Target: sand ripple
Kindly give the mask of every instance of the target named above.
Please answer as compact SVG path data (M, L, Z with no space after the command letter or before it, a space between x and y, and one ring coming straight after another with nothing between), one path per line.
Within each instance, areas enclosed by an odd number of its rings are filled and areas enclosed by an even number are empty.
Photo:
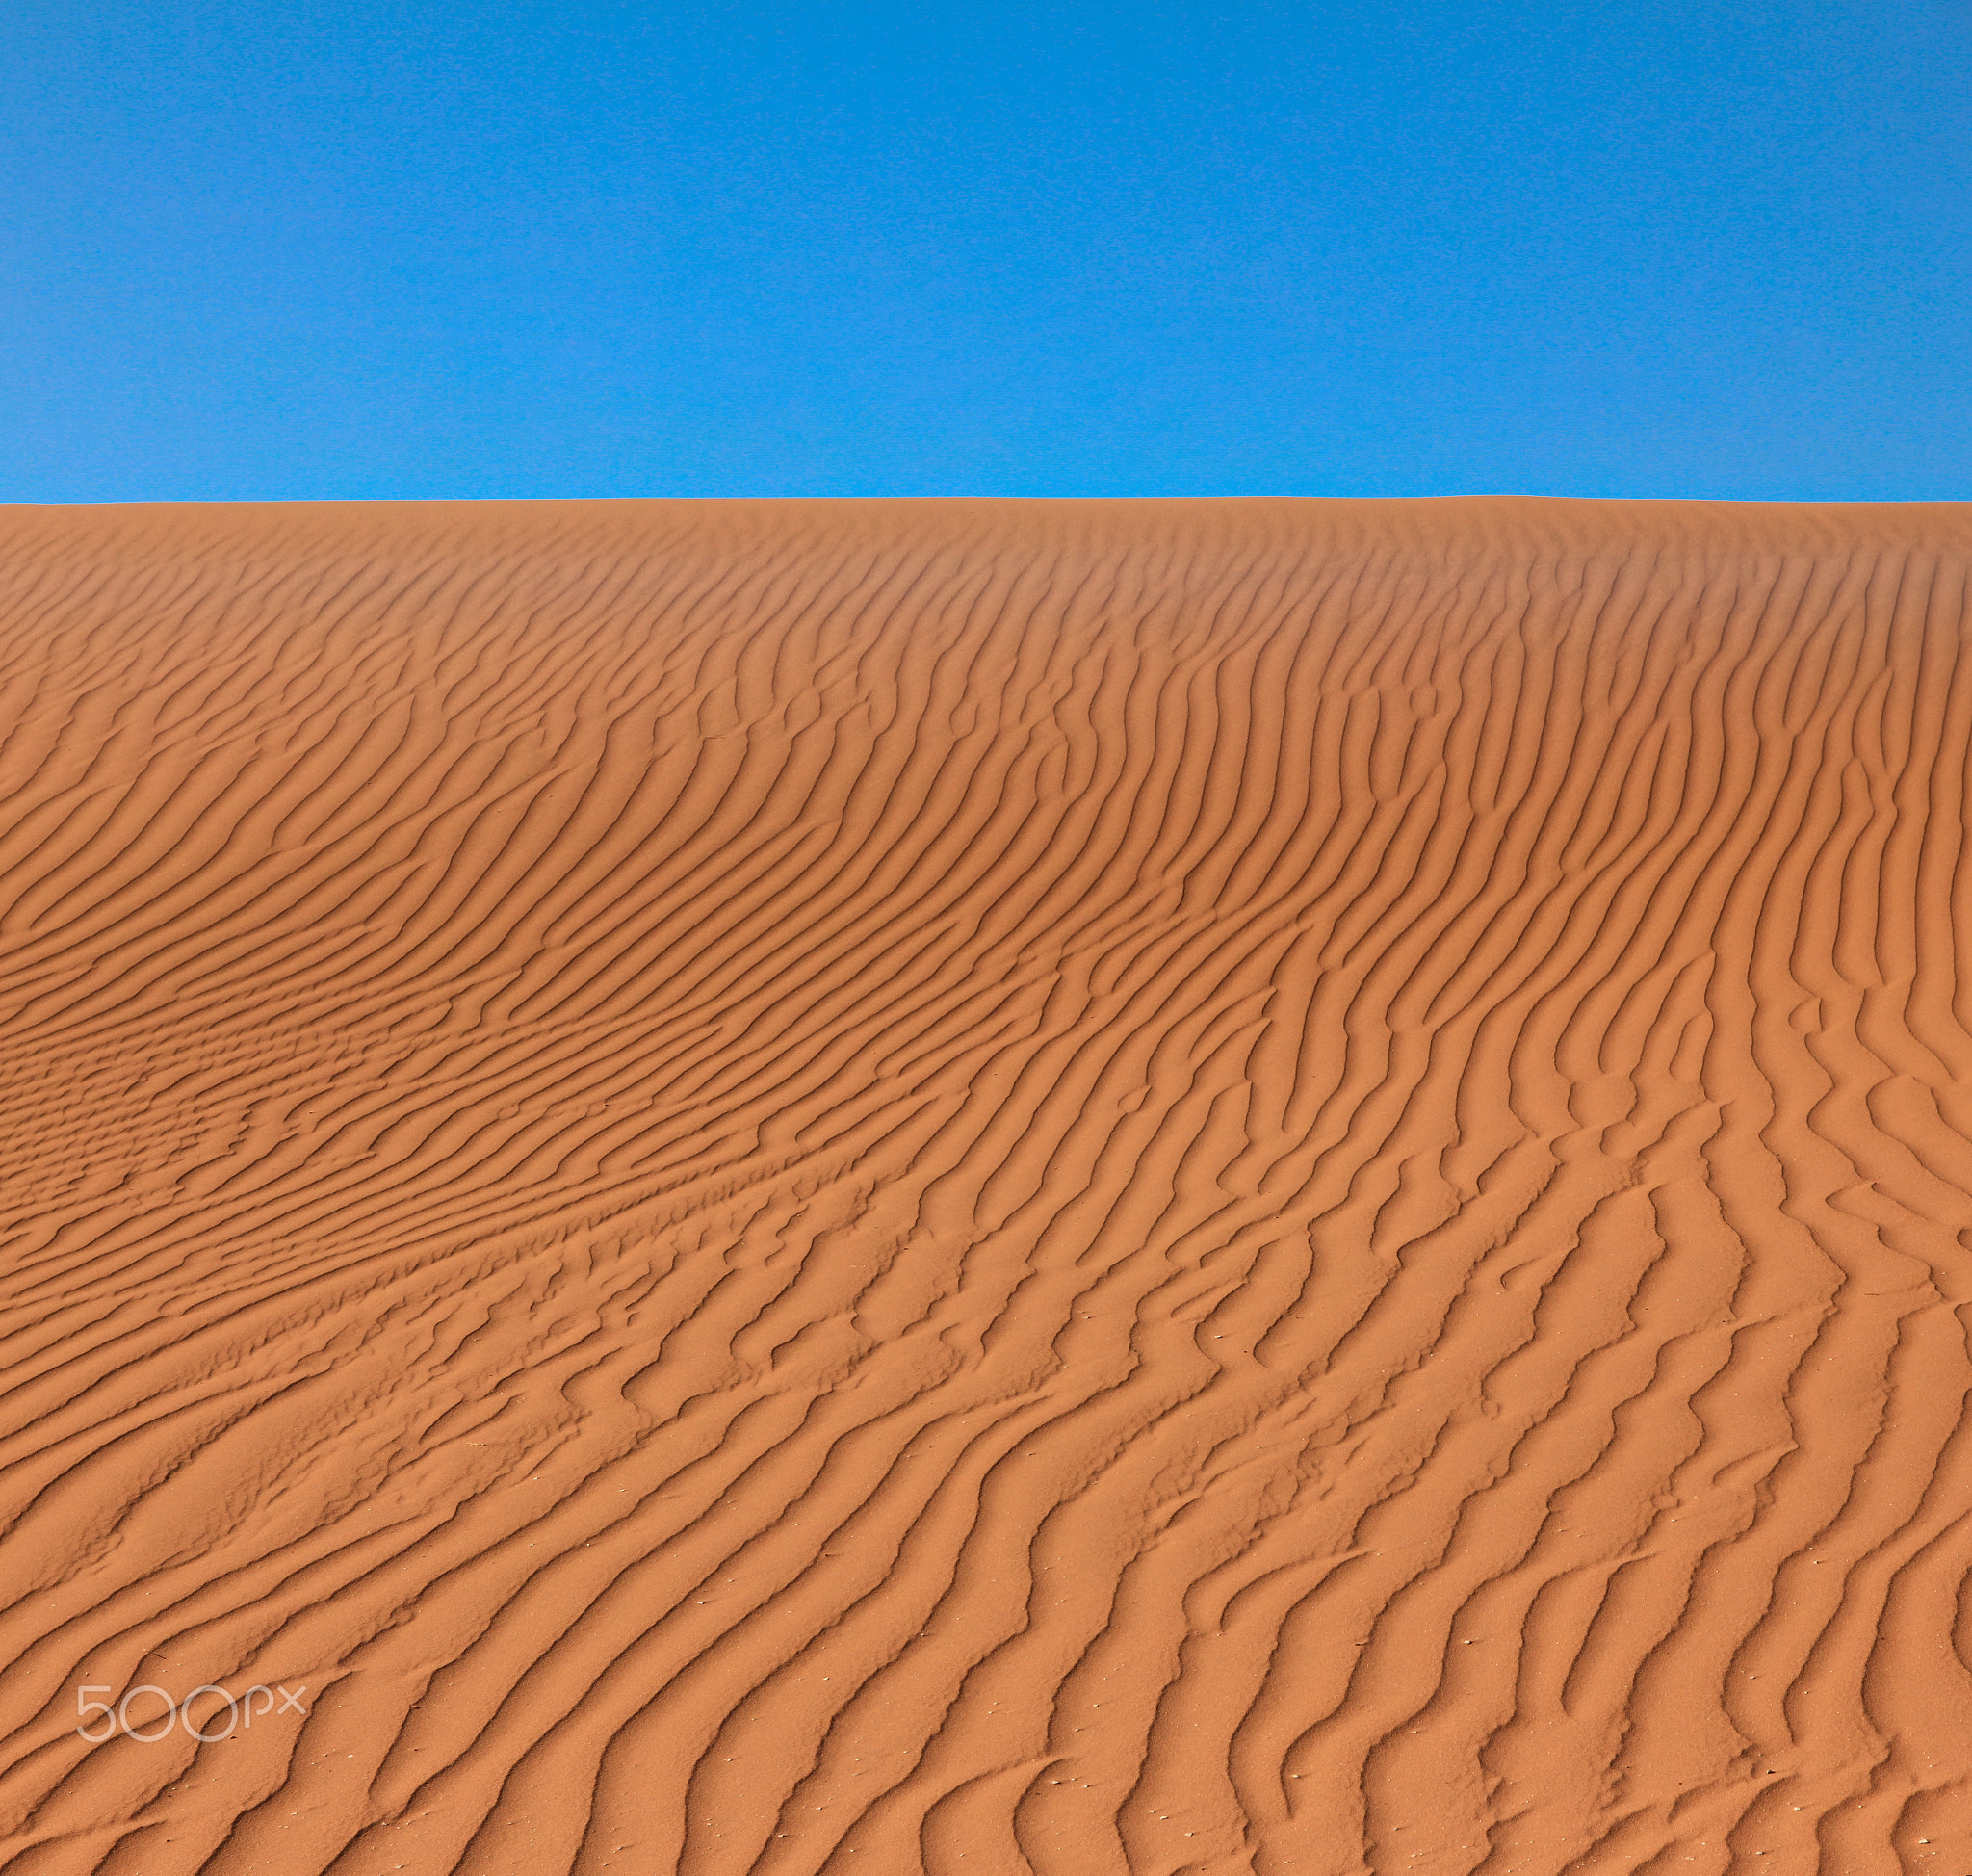
M0 1866L16 1876L496 1871L928 1876L1972 1870L1972 981L1970 512L1532 503L567 505L8 510L0 581ZM306 1686L305 1707L218 1742L78 1738L77 1688Z

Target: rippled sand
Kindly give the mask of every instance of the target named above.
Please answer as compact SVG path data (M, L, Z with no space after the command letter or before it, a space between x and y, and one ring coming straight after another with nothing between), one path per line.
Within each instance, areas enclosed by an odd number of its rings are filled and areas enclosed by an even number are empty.
M11 1872L1057 1876L1972 1871L1972 1236L1971 508L1517 503L505 504L0 510L0 1866ZM154 1732L169 1699L216 1734L252 1685L296 1698L214 1740L78 1737L79 1698Z

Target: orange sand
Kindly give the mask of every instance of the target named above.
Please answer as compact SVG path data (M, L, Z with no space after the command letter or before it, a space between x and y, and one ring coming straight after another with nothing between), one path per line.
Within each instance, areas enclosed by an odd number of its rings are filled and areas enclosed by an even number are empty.
M1972 1249L1971 508L1508 503L584 504L24 509L0 514L0 1864L11 1876L621 1871L645 1876L1775 1872L1972 1872ZM299 1700L215 1741L78 1737L81 1688L149 1732L192 1690L201 1731L256 1683Z

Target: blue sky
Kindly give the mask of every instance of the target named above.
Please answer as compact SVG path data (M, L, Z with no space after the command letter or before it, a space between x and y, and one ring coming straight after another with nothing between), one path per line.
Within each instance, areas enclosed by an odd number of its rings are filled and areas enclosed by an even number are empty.
M1972 13L1964 1L1595 4L1121 5L713 6L259 0L13 0L0 15L0 500L685 495L1427 495L1485 492L1815 499L1972 498Z

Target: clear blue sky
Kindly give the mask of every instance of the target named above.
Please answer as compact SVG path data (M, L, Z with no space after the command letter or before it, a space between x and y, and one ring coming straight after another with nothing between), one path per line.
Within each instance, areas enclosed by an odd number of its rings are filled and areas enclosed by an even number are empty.
M1965 0L1302 4L742 6L390 0L8 0L0 25L0 500L502 496L1424 494L1482 492L1840 499L1972 498L1972 9Z

